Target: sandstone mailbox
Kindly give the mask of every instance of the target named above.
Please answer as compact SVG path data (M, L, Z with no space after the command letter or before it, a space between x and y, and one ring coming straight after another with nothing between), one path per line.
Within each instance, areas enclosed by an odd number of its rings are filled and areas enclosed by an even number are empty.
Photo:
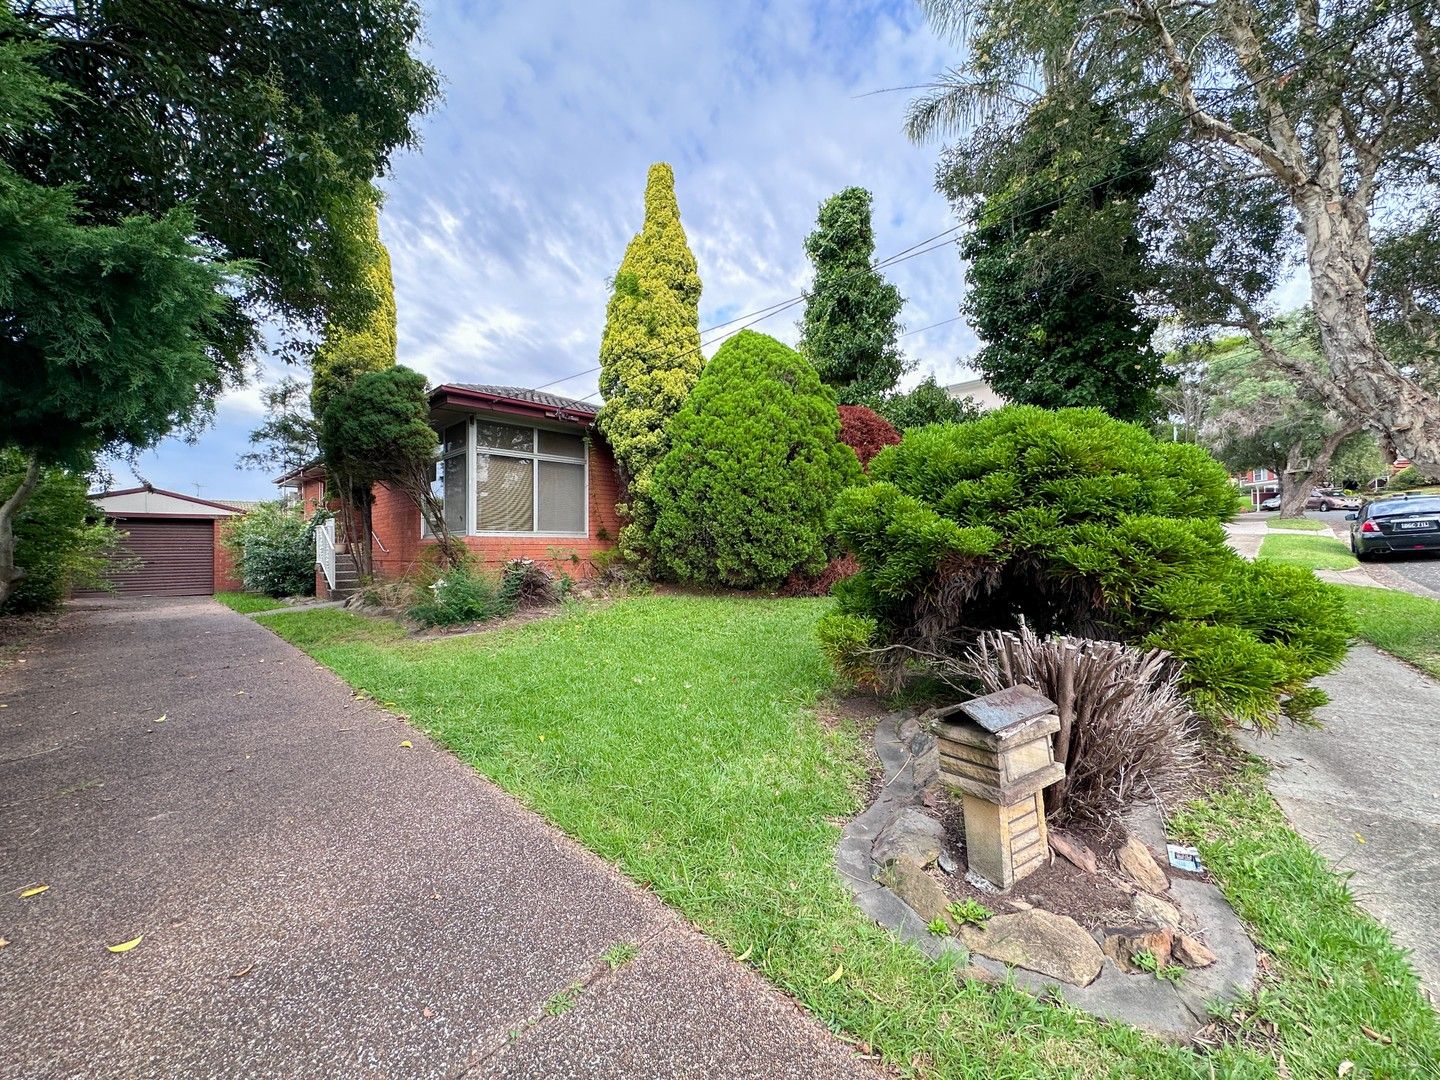
M1055 704L1032 687L1020 685L933 712L943 780L962 794L968 868L1001 889L1007 889L1048 861L1048 846L1042 789L1064 778L1064 765L1054 760L1053 737L1060 727Z

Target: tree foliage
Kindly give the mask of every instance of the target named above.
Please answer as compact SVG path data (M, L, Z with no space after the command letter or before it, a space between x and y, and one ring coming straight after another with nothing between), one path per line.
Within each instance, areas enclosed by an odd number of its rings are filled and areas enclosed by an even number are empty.
M1122 420L1151 421L1160 407L1155 393L1168 379L1151 341L1157 322L1137 311L1137 298L1149 288L1150 276L1140 230L1141 201L1153 187L1154 146L1105 105L1071 97L1048 97L1037 104L1015 131L998 134L991 128L945 156L939 182L950 198L968 210L969 229L960 246L970 286L964 307L984 345L974 361L990 385L1010 402L1046 407L1095 406Z
M261 389L261 402L265 412L265 420L250 433L248 441L251 449L238 457L237 465L241 468L272 472L290 472L314 462L319 454L316 426L310 407L310 387L294 377L286 375L276 382Z
M1114 639L1168 650L1186 664L1182 684L1196 707L1210 716L1269 726L1285 708L1300 716L1319 699L1305 685L1339 663L1346 649L1349 622L1339 596L1306 571L1267 563L1249 564L1227 547L1221 523L1234 511L1234 492L1224 468L1196 445L1160 442L1137 426L1120 422L1095 409L1048 410L1011 405L967 424L920 428L870 462L871 484L840 493L832 520L840 540L858 557L862 572L836 586L839 608L824 634L830 654L852 675L868 664L895 678L913 662L956 658L980 630L1015 630L1021 620L1038 633Z
M1377 327L1376 238L1385 239L1387 219L1406 207L1412 222L1425 221L1440 199L1433 181L1440 152L1440 0L1394 5L1262 4L1256 0L1180 5L1144 0L1084 0L1059 6L1046 0L924 0L935 27L962 47L966 58L912 105L909 125L912 136L953 135L971 121L1018 131L1053 93L1111 102L1132 125L1170 140L1145 211L1153 222L1159 281L1154 298L1198 329L1242 329L1268 355L1273 283L1303 262L1325 365L1318 371L1303 362L1287 369L1338 415L1354 416L1403 456L1440 465L1440 397L1422 378L1389 356ZM1289 358L1277 349L1267 357L1281 367Z
M316 332L327 322L349 323L374 307L362 272L370 255L360 223L374 198L371 180L387 171L394 151L417 145L413 119L438 97L437 74L412 54L421 30L421 9L411 0L257 0L242 5L180 1L175 3L15 4L3 34L32 53L36 65L64 100L64 123L32 123L18 130L5 156L21 177L51 189L71 184L82 197L86 224L116 224L128 216L160 217L179 206L191 211L197 243L216 259L249 261L256 270L239 289L227 291L228 316L212 327L211 340L222 365L236 366L257 339L258 320L268 317L301 331Z
M106 573L124 563L116 558L120 550L121 534L108 523L87 496L87 482L84 474L54 466L42 469L35 491L14 521L15 562L27 571L0 607L4 614L54 609L73 588L97 588L106 585ZM9 497L19 486L27 470L27 457L14 449L0 450L0 501Z
M883 397L874 407L878 414L902 432L935 423L959 423L976 418L982 413L970 398L957 399L950 396L946 389L938 384L933 375L929 375L924 380L908 391L895 391Z
M826 563L826 515L837 492L862 478L854 452L839 441L840 421L833 395L803 356L774 339L751 331L742 331L725 342L706 367L691 394L669 427L671 448L656 467L652 490L657 512L651 538L658 569L678 581L743 588L780 583L795 569L816 574Z
M668 424L685 402L705 362L700 346L698 310L702 284L680 219L672 168L666 163L651 165L644 196L644 225L628 245L615 276L600 349L600 388L605 400L597 422L613 449L625 490L627 522L621 534L622 546L643 562L647 537L654 518L650 474L669 447Z
M224 528L223 541L235 555L243 586L248 591L274 597L307 596L313 594L315 585L315 529L320 517L307 521L300 507L276 502L264 502L229 520Z
M799 349L844 404L870 404L894 388L905 367L897 342L900 329L897 319L904 302L897 288L872 266L875 246L869 190L850 186L820 205L817 227L805 240L805 249L814 269L814 279L807 295Z

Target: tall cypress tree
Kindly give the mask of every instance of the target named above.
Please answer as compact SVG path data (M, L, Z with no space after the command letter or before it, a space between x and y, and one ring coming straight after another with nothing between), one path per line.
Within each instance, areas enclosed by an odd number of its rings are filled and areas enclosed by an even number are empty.
M864 188L850 186L820 205L816 230L806 238L805 249L814 267L814 279L805 307L799 351L807 357L825 382L833 387L841 404L872 404L895 386L905 366L897 342L900 327L896 321L904 302L897 288L872 267L875 245L871 214L871 194Z
M621 533L622 546L639 561L645 560L645 540L655 516L649 490L652 469L668 448L666 425L686 399L705 361L700 349L698 307L702 284L681 223L671 166L657 162L649 170L645 195L645 217L641 231L631 240L615 275L600 351L600 388L606 400L597 421L614 451L626 492L626 525Z
M972 144L969 153L955 157L941 185L959 199L981 197L969 211L970 230L960 245L970 286L964 309L984 344L975 362L993 388L1012 402L1048 407L1095 406L1124 421L1149 421L1160 409L1156 391L1168 381L1160 356L1150 343L1157 324L1137 311L1135 295L1149 284L1145 247L1139 231L1140 202L1154 185L1154 147L1098 103L1058 97L1034 109L1014 140Z

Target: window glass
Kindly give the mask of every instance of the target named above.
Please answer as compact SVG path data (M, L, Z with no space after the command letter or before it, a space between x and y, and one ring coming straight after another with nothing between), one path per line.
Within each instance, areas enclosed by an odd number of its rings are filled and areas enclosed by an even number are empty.
M585 530L585 516L584 465L541 461L538 463L539 475L538 514L537 531L579 533Z
M465 478L464 457L460 456L440 462L439 467L443 473L443 515L446 528L453 533L464 533L466 525L465 517L467 484Z
M477 446L519 452L533 452L533 429L484 420L477 420L476 425Z
M466 448L466 425L463 421L446 427L444 434L444 453L448 455L454 453L463 452Z
M533 531L534 459L511 458L481 453L476 455L476 526L479 531Z
M1440 498L1407 498L1387 500L1373 504L1371 510L1371 517L1383 517L1416 514L1440 514Z
M582 437L574 434L555 432L541 429L539 433L539 453L548 455L571 458L578 460L583 458L584 448Z

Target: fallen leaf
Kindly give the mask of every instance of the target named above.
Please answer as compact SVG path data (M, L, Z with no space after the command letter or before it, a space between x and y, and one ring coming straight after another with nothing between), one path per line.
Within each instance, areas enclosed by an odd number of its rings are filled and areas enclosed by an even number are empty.
M157 718L152 721L157 724L166 722L168 714L162 714Z
M412 748L412 744L410 740L402 740L399 744L401 748L409 749Z
M230 973L229 978L239 978L248 974L254 967L254 962L251 962L243 967Z
M1374 1041L1383 1045L1389 1045L1394 1041L1391 1037L1381 1033L1361 1023L1360 1027L1362 1032L1369 1038Z
M1353 1071L1354 1067L1353 1061L1347 1059L1342 1061L1337 1068L1337 1078L1343 1078Z
M843 964L838 966L833 973L824 980L824 985L830 985L836 983L842 976L844 972Z
M538 737L538 738L540 742L544 742L545 740L545 735L541 733Z
M107 950L112 953L125 953L135 948L141 942L143 933L128 941L115 945L107 946Z
M8 939L0 938L0 948L6 947L9 943Z
M47 891L51 887L47 884L40 884L22 890L19 894L19 898L29 898Z
M1357 843L1362 844L1366 843L1365 838L1359 833L1357 832L1353 834L1355 839Z
M433 1010L428 1005L422 1009L422 1016L426 1018L431 1018L435 1015Z
M737 961L743 962L749 959L753 952L754 947L753 944L744 951L744 952L737 957Z

